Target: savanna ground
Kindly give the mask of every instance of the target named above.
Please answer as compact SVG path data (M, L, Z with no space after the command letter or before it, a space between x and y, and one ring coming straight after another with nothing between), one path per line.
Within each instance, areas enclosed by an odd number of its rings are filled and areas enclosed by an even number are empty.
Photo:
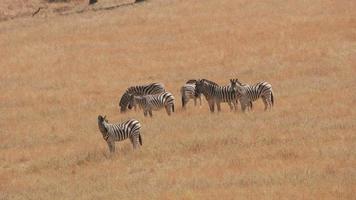
M49 16L23 17L0 22L0 199L263 199L354 199L356 188L356 92L356 2L347 0L327 1L270 0L266 1L250 0L230 0L182 1L154 0L137 5L96 12L91 11L63 16ZM205 99L201 107L194 107L190 101L186 111L181 111L179 88L187 80L193 78L207 78L224 85L234 76L247 83L265 80L272 84L275 94L275 108L270 112L263 112L262 100L255 103L253 113L230 112L226 104L221 113L210 114ZM164 111L154 113L154 118L144 118L141 112L118 113L118 101L127 86L162 81L176 97L176 112L169 118ZM97 126L97 114L106 114L111 122L119 122L133 117L142 122L143 147L134 152L129 141L118 143L118 152L111 156Z

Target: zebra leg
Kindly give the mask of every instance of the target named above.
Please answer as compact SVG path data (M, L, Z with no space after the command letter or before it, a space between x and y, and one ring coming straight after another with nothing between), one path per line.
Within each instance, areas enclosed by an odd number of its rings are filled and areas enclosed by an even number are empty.
M182 101L182 108L186 108L185 107L186 104L185 99L183 95L181 99Z
M149 112L150 117L152 117L152 110L147 111Z
M238 99L236 101L236 110L238 110L238 107L239 101L241 105L241 101L242 100Z
M147 110L144 110L144 116L147 117Z
M243 98L240 98L241 109L244 113L246 111L246 107L249 106L251 101L246 97L241 97Z
M165 108L166 111L169 116L171 115L171 106L170 105L166 105Z
M200 97L199 95L200 107L202 104L201 95Z
M198 105L197 104L197 99L198 98L194 97L194 106Z
M233 100L233 105L235 113L237 110L237 100L235 100L234 102Z
M251 111L252 111L253 107L252 101L249 101L248 106L248 110Z
M134 139L134 149L135 149L140 146L139 143L140 145L139 140L139 135L136 135Z
M241 106L242 111L245 112L246 108L246 104L244 103L242 103Z
M244 113L246 110L246 106L248 102L248 100L244 98L242 99L240 99L241 109Z
M140 133L138 133L138 137L139 143L142 147L142 138Z
M267 98L263 96L262 99L265 106L264 111L265 111L269 108L269 104Z
M232 103L230 102L228 102L229 108L230 106L230 111L234 110L233 109Z
M139 138L136 134L135 136L131 136L130 139L131 142L133 146L133 149L136 149L139 145L138 146L139 142Z
M220 101L217 101L216 103L218 112L222 111L221 110ZM231 106L231 105L230 104L230 106Z
M271 91L270 94L269 93L268 98L269 110L271 110L273 106L273 94Z
M115 143L112 141L107 141L108 146L111 153L114 153L115 151Z
M214 112L214 104L216 104L212 101L207 102L209 103L209 107L211 112Z

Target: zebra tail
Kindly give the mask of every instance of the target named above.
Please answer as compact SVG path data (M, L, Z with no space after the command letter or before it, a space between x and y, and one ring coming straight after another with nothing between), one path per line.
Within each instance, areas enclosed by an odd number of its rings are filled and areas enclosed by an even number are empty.
M139 142L142 147L142 141L141 134L139 134Z
M271 97L272 107L274 105L274 101L273 92L271 93Z
M181 99L182 101L182 107L184 107L185 106L184 97L183 95Z
M172 105L172 110L174 113L174 102Z

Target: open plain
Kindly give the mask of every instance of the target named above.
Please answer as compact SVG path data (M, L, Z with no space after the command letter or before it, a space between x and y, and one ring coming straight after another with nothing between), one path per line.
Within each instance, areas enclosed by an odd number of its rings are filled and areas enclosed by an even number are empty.
M52 14L21 17L0 22L0 199L355 199L356 181L356 2L348 0L329 1L321 0L306 1L292 0L216 0L194 1L170 0L152 0L135 5L96 11L88 9L84 12L61 15ZM253 112L244 114L239 110L231 113L227 105L223 105L222 112L211 114L204 98L201 108L189 102L187 110L182 110L179 90L186 80L194 78L206 78L224 85L236 77L249 84L264 80L272 84L275 95L275 104L272 111L264 113L262 100L255 102ZM118 101L128 86L161 81L176 98L176 112L169 118L164 110L154 113L154 118L145 118L141 111L119 114ZM133 117L142 123L143 147L134 152L128 140L117 144L117 152L111 156L98 128L97 114L107 115L110 122L119 122ZM121 1L102 1L97 7ZM79 0L69 6L83 6Z

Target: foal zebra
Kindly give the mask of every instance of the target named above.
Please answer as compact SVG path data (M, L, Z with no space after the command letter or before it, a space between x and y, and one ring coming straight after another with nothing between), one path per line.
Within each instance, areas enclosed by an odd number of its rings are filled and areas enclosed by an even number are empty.
M133 86L128 88L122 96L119 103L120 109L121 112L125 112L129 103L130 97L130 95L135 95L140 96L147 95L151 94L151 95L155 94L159 94L165 92L165 89L163 84L161 83L150 83L152 84Z
M126 139L129 138L132 144L134 149L136 149L140 144L142 147L142 140L140 132L141 125L137 120L133 119L131 119L123 123L111 124L110 124L106 118L106 116L102 117L100 114L98 117L98 125L100 132L101 132L104 139L107 143L110 151L111 153L115 152L115 141L121 141Z
M274 101L273 93L271 84L267 82L259 82L255 84L250 86L250 85L240 83L237 78L232 80L237 84L231 84L231 86L237 90L241 95L240 101L241 103L241 108L244 112L246 108L246 107L249 103L257 100L260 98L262 99L265 106L265 110L269 109L269 110L273 107Z
M166 92L156 95L150 95L140 96L130 95L130 99L128 107L130 109L138 104L143 110L144 112L144 116L148 116L147 115L148 112L151 118L152 116L152 110L159 110L163 108L164 107L165 108L168 115L171 115L171 112L174 112L174 97L171 93L167 92Z
M185 85L181 87L181 91L180 89L182 102L182 106L184 109L187 103L188 103L190 99L194 99L194 104L196 107L197 101L197 97L198 99L199 97L200 104L201 106L201 96L199 93L198 97L195 96L195 92L196 84L195 86L196 80L194 79L187 81Z
M202 92L208 102L209 106L211 112L214 112L215 103L219 112L221 111L220 103L223 102L227 102L230 107L231 110L235 109L236 111L237 106L237 102L238 98L237 94L230 85L226 86L220 86L217 84L211 81L204 79L201 80L197 80L196 85L195 96L198 96Z

